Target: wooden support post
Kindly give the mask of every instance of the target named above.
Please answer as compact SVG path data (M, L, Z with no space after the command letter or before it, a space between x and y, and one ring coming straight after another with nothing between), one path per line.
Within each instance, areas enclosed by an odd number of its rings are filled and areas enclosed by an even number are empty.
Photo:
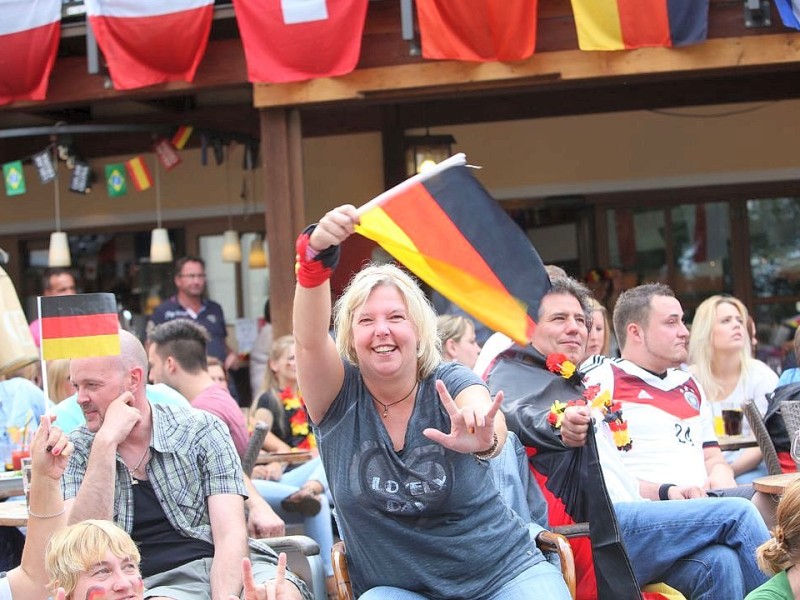
M265 222L270 265L270 305L274 337L292 333L292 306L295 283L294 267L295 259L294 243L297 236L306 224L305 215L302 164L302 137L300 116L297 109L277 109L260 110L260 122L264 184Z

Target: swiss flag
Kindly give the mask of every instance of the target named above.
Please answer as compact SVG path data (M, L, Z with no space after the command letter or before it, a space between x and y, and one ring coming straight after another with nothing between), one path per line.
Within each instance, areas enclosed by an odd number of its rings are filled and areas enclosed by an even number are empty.
M43 100L46 94L49 77L55 60L60 36L61 0L0 0L0 105L8 104L17 100Z
M213 16L213 0L106 0L86 0L87 15L99 46L103 51L115 89L132 89L172 81L192 81L206 49Z
M482 62L491 61L515 61L529 58L535 50L538 0L473 0L467 4L450 0L417 0L416 5L421 36L422 56L429 59L445 59Z
M234 0L234 7L245 52L249 81L279 83L342 75L354 70L359 58L368 0Z

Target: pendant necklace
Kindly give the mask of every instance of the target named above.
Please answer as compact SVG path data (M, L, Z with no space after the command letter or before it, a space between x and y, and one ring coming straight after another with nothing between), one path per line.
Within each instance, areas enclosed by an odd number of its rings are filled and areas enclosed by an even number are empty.
M142 464L149 453L149 446L148 446L136 465L133 469L129 468L126 463L124 463L127 470L128 470L131 481L131 485L138 485L138 479L134 477L135 472L139 469Z
M402 398L393 402L386 404L377 399L370 391L370 395L374 401L383 407L383 411L382 416L384 419L388 417L388 408L395 405L400 403L406 400L410 397L417 387L417 381L415 381L413 386L409 392Z

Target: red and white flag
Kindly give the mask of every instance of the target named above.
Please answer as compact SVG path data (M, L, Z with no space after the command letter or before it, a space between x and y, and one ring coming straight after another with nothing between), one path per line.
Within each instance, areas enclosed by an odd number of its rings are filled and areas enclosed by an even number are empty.
M475 0L467 4L450 0L417 0L416 5L420 29L422 54L424 58L483 62L488 61L516 61L528 58L535 52L538 0Z
M354 71L359 58L368 0L234 0L234 7L245 52L249 81L279 83L342 75Z
M92 29L106 60L115 89L132 89L172 81L192 81L206 49L213 16L213 0L106 0L86 0L85 4Z
M8 104L17 100L43 100L46 94L49 77L55 60L60 36L61 0L0 0L0 105Z

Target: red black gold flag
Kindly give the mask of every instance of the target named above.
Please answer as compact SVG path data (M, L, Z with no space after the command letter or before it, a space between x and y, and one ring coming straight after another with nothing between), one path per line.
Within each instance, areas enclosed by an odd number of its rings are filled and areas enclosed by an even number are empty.
M114 294L108 293L77 294L73 296L40 297L41 343L42 356L44 360L80 358L111 355L118 355L120 350L119 325Z
M549 279L541 260L528 238L464 165L463 155L457 155L433 170L411 178L359 209L361 221L356 231L379 244L410 270L443 295L490 328L506 334L520 344L527 344L535 326L541 299L550 287Z

